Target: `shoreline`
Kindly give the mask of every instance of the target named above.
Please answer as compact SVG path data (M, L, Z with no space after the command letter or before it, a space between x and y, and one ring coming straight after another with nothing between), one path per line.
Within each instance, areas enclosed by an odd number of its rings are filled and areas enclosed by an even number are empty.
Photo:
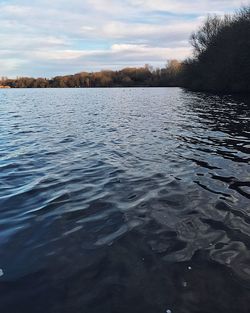
M180 88L186 91L197 93L202 93L218 95L250 95L250 90L244 91L232 91L228 90L228 91L224 90L224 91L204 89L199 90L186 87L182 86L117 86L107 87L103 86L93 87L16 87L4 86L0 86L0 89L17 89L15 90L22 89L120 89L118 88L124 89L128 89L143 88L147 89L154 88Z

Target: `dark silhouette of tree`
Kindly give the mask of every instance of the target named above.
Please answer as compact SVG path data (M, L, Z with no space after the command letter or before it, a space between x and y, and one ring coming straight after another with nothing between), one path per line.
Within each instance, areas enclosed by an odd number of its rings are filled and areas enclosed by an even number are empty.
M219 33L225 26L229 26L231 21L231 16L227 15L222 19L215 15L213 16L208 16L204 23L199 29L197 32L192 33L190 38L190 42L194 49L194 54L199 57L199 55L205 52L213 43L216 39Z
M199 30L191 35L191 43L194 48L194 57L185 61L183 65L182 78L182 85L195 90L203 90L225 92L250 92L250 7L244 7L232 16L227 15L223 17L213 16L209 16L203 25Z

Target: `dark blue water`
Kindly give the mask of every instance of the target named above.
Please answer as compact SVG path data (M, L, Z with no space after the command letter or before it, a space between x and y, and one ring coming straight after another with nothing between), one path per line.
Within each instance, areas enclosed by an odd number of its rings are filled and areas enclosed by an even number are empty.
M0 90L0 313L174 313L250 313L250 99L246 97L220 96L188 92L177 88L139 89L98 89Z

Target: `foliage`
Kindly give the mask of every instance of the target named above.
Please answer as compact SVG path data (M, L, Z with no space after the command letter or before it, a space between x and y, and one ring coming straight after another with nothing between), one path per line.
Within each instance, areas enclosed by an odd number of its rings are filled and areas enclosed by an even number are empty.
M191 43L194 49L194 57L185 61L183 65L182 80L182 85L195 90L203 90L225 92L250 92L250 7L244 7L232 16L227 16L222 17L214 16L209 16L205 22L197 32L191 35Z
M164 69L153 69L150 65L145 65L145 67L137 68L125 68L119 71L109 71L109 70L92 73L84 72L73 75L61 76L57 76L51 79L39 78L36 79L27 77L22 77L14 79L2 78L0 85L9 86L13 88L46 88L50 87L57 88L78 88L101 87L129 87L152 86L175 86L179 85L179 78L178 74L182 64L176 60L170 60Z

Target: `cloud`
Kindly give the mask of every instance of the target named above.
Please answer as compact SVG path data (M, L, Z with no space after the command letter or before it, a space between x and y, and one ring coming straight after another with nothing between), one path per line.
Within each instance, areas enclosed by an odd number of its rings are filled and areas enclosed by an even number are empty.
M240 0L192 0L194 1L182 0L173 1L171 0L153 0L155 1L147 0L129 0L130 5L142 9L151 11L156 9L160 11L165 11L174 13L179 14L198 14L223 12L234 12L235 8L240 7L243 3L247 4L248 0L244 1Z
M96 70L104 68L119 68L130 65L139 66L145 63L151 63L156 66L163 65L167 59L175 58L182 59L188 56L191 52L188 42L189 35L200 23L202 17L209 13L229 13L240 6L245 1L227 0L192 1L182 0L173 1L167 0L74 0L70 1L62 0L6 0L0 3L0 75L23 75L46 76L78 72L84 70Z

